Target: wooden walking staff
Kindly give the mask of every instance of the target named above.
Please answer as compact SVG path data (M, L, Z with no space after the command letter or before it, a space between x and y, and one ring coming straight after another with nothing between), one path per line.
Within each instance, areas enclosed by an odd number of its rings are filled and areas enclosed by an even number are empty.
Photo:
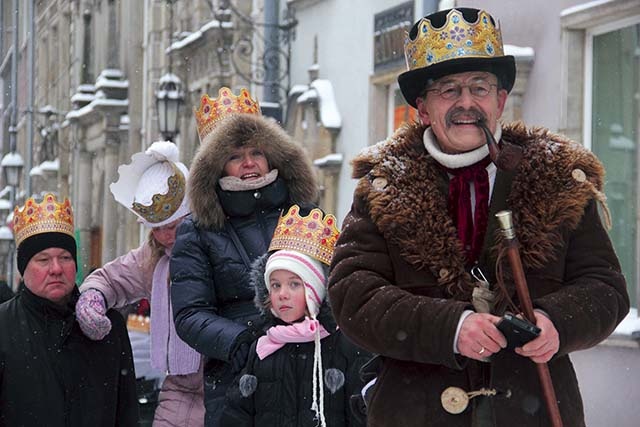
M505 239L507 254L512 271L517 293L523 313L527 320L536 325L536 322L533 307L526 280L519 252L518 243L513 226L512 215L511 211L505 210L497 213L496 216L499 222L501 230ZM539 377L544 398L551 422L553 427L562 427L563 423L561 418L556 396L547 363L536 363Z

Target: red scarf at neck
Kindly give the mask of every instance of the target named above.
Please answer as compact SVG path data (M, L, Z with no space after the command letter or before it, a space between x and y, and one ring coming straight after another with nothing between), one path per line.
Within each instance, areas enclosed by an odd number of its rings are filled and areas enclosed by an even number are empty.
M462 243L468 266L473 264L478 260L487 228L489 196L490 189L487 168L491 161L488 156L473 165L454 169L444 168L447 172L453 176L450 180L449 186L448 209L453 221L457 228L459 238ZM475 197L475 212L472 219L470 183L474 183Z

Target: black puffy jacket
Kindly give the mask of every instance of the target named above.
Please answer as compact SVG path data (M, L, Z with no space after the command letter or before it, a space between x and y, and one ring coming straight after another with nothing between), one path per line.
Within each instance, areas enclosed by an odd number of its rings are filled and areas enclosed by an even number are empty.
M281 211L293 204L313 204L317 197L317 187L310 163L303 150L275 123L263 117L247 114L235 114L221 119L212 132L204 138L192 164L187 185L192 213L179 227L170 262L172 306L177 334L188 344L209 358L205 368L205 400L207 425L216 425L227 387L233 379L229 363L240 344L252 341L261 328L254 323L260 318L253 302L254 292L249 282L250 262L266 252ZM259 190L243 191L224 191L218 186L226 162L236 148L255 147L263 151L271 169L278 169L277 180ZM237 235L237 242L231 237Z
M276 426L281 427L314 427L320 425L315 413L311 408L313 400L313 371L315 346L313 342L289 343L261 360L257 356L255 342L250 349L247 365L227 391L226 401L220 425L226 427ZM324 387L324 414L327 427L353 427L366 425L361 413L352 409L351 398L360 394L363 384L359 371L363 364L370 359L371 354L357 347L337 329L328 301L325 299L316 318L330 334L321 340L321 358ZM252 266L251 280L256 294L254 301L264 319L264 328L285 324L264 307L269 294L264 281L264 272L267 259L266 255L258 259Z

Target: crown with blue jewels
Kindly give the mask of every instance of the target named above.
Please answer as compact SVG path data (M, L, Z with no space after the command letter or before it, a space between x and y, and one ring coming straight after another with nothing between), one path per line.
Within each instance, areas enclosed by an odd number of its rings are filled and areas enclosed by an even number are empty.
M492 19L486 11L479 11L476 22L467 22L460 11L453 8L447 15L445 24L440 28L434 28L427 16L418 22L418 31L413 41L409 36L405 40L405 57L408 70L412 70L425 67L452 59L465 58L490 58L504 56L502 37L500 28L495 26Z

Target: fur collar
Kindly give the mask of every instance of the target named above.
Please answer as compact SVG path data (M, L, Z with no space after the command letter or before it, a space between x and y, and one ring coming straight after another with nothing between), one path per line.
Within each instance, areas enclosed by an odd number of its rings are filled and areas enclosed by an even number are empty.
M202 142L192 162L188 184L188 191L193 215L198 225L217 230L222 230L226 216L215 190L231 151L237 148L247 146L257 147L264 151L271 169L278 169L279 178L283 179L287 187L291 204L296 203L314 203L317 199L317 186L310 162L302 147L294 142L278 124L265 117L246 114L235 114L222 119L210 135Z
M430 271L451 294L467 298L473 285L464 267L464 259L454 225L447 212L448 178L425 148L422 139L425 128L418 124L404 126L388 139L364 151L353 160L353 176L360 179L356 189L356 197L366 202L372 220L387 240L399 248L401 256L416 269ZM525 267L541 267L548 261L556 245L561 245L560 226L576 229L588 200L595 197L602 201L603 167L593 154L578 144L540 128L526 128L521 122L503 127L502 140L522 147L524 151L523 159L515 173L507 203L513 212L515 224L526 224L526 227L517 227L517 234L521 247L521 256ZM497 253L500 237L492 248L492 253Z

